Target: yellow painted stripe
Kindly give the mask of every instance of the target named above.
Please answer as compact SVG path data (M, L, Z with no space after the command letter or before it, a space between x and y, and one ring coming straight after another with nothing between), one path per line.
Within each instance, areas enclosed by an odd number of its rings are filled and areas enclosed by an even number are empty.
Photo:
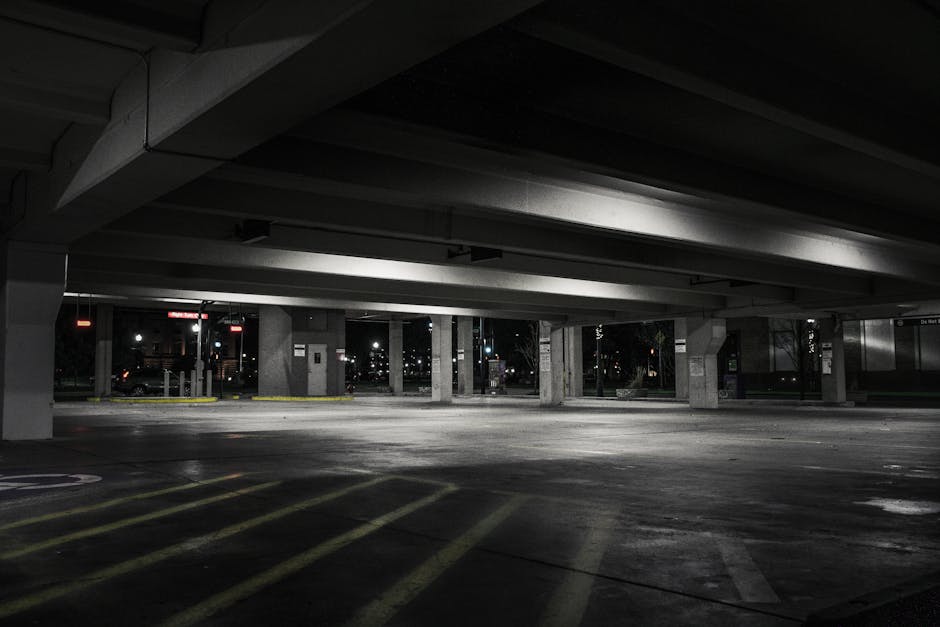
M66 595L73 594L120 576L128 574L166 560L184 552L198 550L213 542L218 541L297 512L343 496L350 493L388 480L388 477L379 477L322 495L301 501L286 507L223 528L203 535L192 538L136 558L131 559L93 572L71 582L56 585L39 592L6 602L0 603L0 619L28 610Z
M109 402L116 403L145 403L168 404L210 403L216 402L220 399L216 397L153 397L149 398L129 397L112 397Z
M362 609L346 624L350 627L377 627L386 623L402 608L409 603L495 528L513 513L524 501L526 497L516 496L511 499L423 563L382 594L379 598Z
M570 570L543 611L540 621L541 627L562 627L580 624L588 604L595 577L592 573L597 572L611 538L614 521L605 517L592 528L575 558Z
M306 401L321 402L344 401L354 400L352 396L254 396L251 400L260 401Z
M180 627L200 623L220 611L299 571L312 563L393 522L431 503L456 490L456 486L448 486L428 496L373 519L362 525L328 540L286 560L267 570L207 599L192 607L170 618L161 625L165 627Z
M259 491L277 485L282 482L277 481L257 485L186 503L141 515L127 518L103 525L84 529L29 545L10 551L0 553L0 560L12 559L77 540L102 534L140 523L150 521L239 496Z
M244 473L234 473L229 475L207 480L189 483L168 488L112 499L91 505L47 514L6 524L0 526L0 531L8 530L73 515L104 509L128 502L147 499L153 497L196 488L207 485L242 477Z

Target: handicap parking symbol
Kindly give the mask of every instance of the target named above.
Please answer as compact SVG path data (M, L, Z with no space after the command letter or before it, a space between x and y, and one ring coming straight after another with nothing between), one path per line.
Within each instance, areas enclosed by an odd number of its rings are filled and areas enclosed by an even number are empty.
M0 475L0 491L11 490L35 490L59 488L64 488L93 483L101 481L102 476L87 474L30 474L8 476Z

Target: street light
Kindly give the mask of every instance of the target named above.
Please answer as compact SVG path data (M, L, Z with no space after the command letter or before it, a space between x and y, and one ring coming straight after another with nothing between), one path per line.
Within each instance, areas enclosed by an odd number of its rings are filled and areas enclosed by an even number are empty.
M135 343L136 342L140 343L143 339L143 338L142 334L138 333L134 336Z
M374 349L378 349L380 345L378 341L374 341L372 345L373 350Z
M200 324L198 323L194 323L191 328L192 332L197 333L199 332L200 328Z

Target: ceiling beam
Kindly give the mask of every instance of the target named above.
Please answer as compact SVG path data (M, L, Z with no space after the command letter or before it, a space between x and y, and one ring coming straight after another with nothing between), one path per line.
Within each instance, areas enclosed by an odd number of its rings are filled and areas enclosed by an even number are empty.
M488 0L467 4L440 3L436 0L376 1L337 0L313 3L271 0L234 24L221 12L213 12L204 28L214 32L219 29L211 20L224 22L227 30L214 36L225 44L191 55L157 49L129 75L115 93L111 122L86 155L58 155L47 195L37 195L28 220L17 226L17 238L45 241L55 236L68 242L177 187L322 110L332 106L473 35L502 22L535 4L536 0ZM48 228L50 220L62 220L69 229Z
M271 185L271 179L295 179L297 186L307 191L380 201L389 197L405 204L490 209L514 215L602 229L610 232L651 238L680 245L700 247L775 260L816 264L825 268L873 273L940 285L940 265L914 257L913 250L832 228L824 235L802 223L770 224L765 220L759 224L688 205L682 198L673 203L600 186L532 174L524 160L511 169L509 156L486 149L466 146L443 147L474 159L475 168L464 162L455 167L333 146L283 136L240 157L237 164L226 165L212 173L213 177ZM396 148L388 144L387 150L419 152L430 161L440 160L440 153L430 155L430 141ZM385 137L376 139L384 144L389 138Z
M263 268L343 277L380 279L390 282L411 282L424 284L423 289L444 289L448 286L458 286L467 289L490 289L607 300L611 309L635 307L642 303L654 303L708 309L725 307L726 301L722 296L686 293L658 288L506 271L486 268L389 260L322 253L314 253L181 237L173 238L124 233L96 233L88 236L69 250L73 254L103 255L121 258L192 263L236 269Z
M78 95L64 91L57 91L46 86L25 85L0 79L0 106L19 110L54 119L70 121L85 124L104 126L110 120L110 101L100 100L87 95Z
M39 171L48 169L50 162L48 155L33 151L23 149L0 145L0 167L18 170Z
M204 178L173 191L146 209L130 214L113 225L115 229L140 230L159 228L159 224L187 224L190 232L217 234L221 216L257 218L350 233L396 237L439 243L487 246L524 254L549 255L555 258L618 265L693 276L703 276L789 287L809 288L851 294L867 294L870 290L870 282L860 275L756 259L741 264L740 257L702 249L681 248L645 240L578 228L570 224L554 225L544 222L509 220L504 216L480 211L455 208L422 208L390 203L393 198L371 201L324 195L306 191L304 182L292 176L280 177L269 172L265 179L272 187L260 185L261 174L252 177L257 183L250 183L227 176ZM152 211L159 211L162 219L157 223L153 220Z
M165 10L159 10L160 2L149 6L138 3L114 2L102 2L94 0L70 0L66 3L45 0L5 0L0 5L0 16L73 35L143 52L154 47L180 51L191 51L199 45L201 36L201 8L193 5L186 15L175 15Z
M579 3L562 1L550 3L514 22L514 27L530 35L622 68L887 162L940 180L940 147L928 140L940 131L926 132L922 126L935 123L932 119L908 125L903 111L887 113L882 105L869 102L860 94L854 94L777 60L759 50L742 48L742 44L679 15L660 11L652 5L632 4L629 11L619 7L599 13L584 9Z

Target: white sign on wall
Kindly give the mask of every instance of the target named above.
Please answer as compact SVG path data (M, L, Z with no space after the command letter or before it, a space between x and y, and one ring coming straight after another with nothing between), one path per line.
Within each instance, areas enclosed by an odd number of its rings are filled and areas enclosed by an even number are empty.
M686 353L686 339L682 338L677 338L675 341L675 353Z
M689 375L697 377L701 376L705 376L705 366L704 357L689 357L688 361Z
M306 357L306 344L293 344L293 353L294 357Z

